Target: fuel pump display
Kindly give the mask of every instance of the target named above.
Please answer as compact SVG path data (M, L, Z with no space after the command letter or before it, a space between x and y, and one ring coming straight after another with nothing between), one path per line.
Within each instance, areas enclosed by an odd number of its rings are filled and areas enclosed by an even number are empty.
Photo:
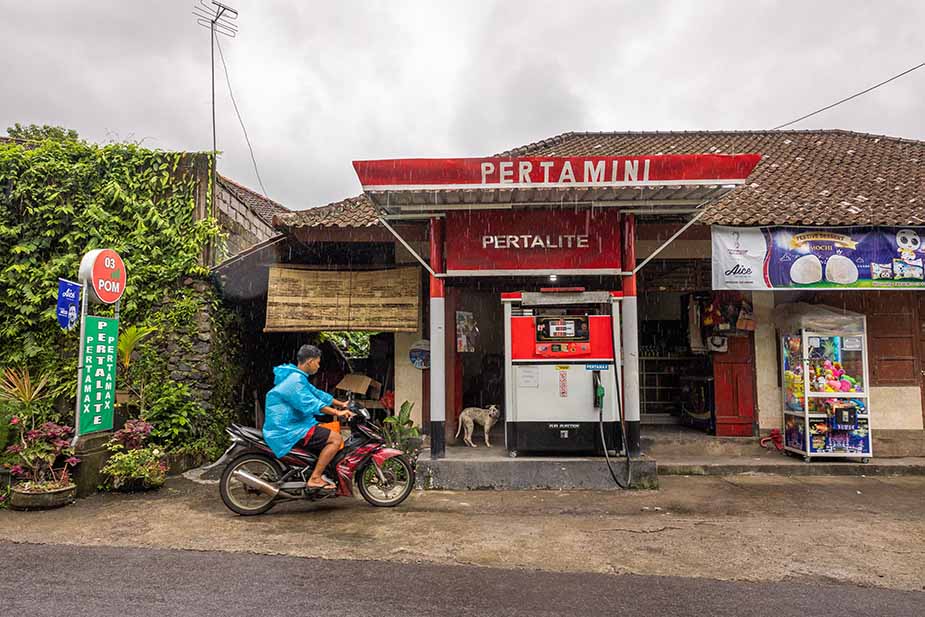
M589 292L571 290L560 292L503 294L505 312L505 350L506 444L511 457L523 452L567 453L599 453L603 451L600 424L603 411L604 434L608 450L620 450L622 446L616 397L618 375L615 348L619 351L619 294L615 292Z

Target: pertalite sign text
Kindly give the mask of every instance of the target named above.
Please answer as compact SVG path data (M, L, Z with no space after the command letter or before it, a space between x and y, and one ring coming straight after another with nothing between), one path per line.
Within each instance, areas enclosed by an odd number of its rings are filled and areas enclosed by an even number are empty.
M528 160L490 162L486 161L481 163L481 184L544 184L557 183L604 184L608 183L649 181L650 159L606 160L585 160L577 170L568 159L539 160L536 165Z
M589 235L574 235L542 236L525 234L523 235L486 235L482 237L482 248L507 249L513 248L524 249L541 248L539 249L589 248Z

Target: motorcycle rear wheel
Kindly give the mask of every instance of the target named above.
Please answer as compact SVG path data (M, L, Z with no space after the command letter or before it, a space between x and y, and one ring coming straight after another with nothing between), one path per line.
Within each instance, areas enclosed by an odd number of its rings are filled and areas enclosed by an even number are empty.
M383 462L381 469L386 481L383 486L375 469L375 463L370 461L358 471L356 483L360 493L369 504L378 507L394 507L400 504L409 496L415 485L415 473L412 466L404 456L396 456Z
M276 504L276 498L246 486L231 475L235 470L241 469L266 481L272 483L277 482L281 476L282 471L278 463L273 459L265 455L257 453L247 453L236 458L227 465L222 475L220 483L220 493L224 504L232 511L243 516L249 516L262 514L270 510Z

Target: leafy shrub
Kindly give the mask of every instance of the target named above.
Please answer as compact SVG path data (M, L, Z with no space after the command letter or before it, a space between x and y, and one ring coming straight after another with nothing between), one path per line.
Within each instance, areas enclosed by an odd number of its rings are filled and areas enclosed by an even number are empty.
M117 444L128 450L137 449L141 448L143 443L148 437L152 431L153 427L151 424L140 419L131 419L126 421L124 427L113 434L112 443Z
M138 483L144 488L157 488L165 483L168 466L164 452L160 449L154 446L132 449L126 449L118 443L112 443L109 448L113 453L101 471L110 477L110 485L117 490L127 486L132 486Z

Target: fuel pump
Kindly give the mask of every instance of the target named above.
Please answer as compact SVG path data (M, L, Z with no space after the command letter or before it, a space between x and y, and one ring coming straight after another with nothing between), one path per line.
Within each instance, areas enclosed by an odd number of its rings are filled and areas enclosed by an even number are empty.
M597 453L622 450L625 439L618 423L622 420L620 412L619 317L620 294L616 292L588 292L577 287L508 294L502 296L505 313L505 388L506 446L510 457L524 452L567 453Z

